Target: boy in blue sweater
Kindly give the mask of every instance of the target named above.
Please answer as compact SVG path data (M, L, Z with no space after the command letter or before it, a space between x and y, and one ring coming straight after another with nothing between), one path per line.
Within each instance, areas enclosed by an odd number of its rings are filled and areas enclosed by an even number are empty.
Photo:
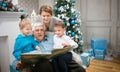
M24 53L38 49L36 50L40 50L41 49L37 46L37 42L35 41L33 36L32 35L32 26L30 21L26 18L24 19L22 19L19 24L19 29L20 27L21 34L18 35L15 42L14 47L14 49L13 54L16 59L15 63L16 61L16 63L14 67L16 70L18 68L19 70L19 67L15 67L20 65L17 65L17 62L21 64L20 57L21 59L21 54Z

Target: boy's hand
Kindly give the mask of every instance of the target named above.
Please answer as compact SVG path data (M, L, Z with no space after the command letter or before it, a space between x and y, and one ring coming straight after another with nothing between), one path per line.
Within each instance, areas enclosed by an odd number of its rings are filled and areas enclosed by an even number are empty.
M25 68L25 64L23 64L20 60L17 64L16 69L21 70L24 68Z
M65 47L72 46L70 44L66 43L62 43L62 46Z
M36 46L36 48L39 52L40 51L40 47L38 46Z

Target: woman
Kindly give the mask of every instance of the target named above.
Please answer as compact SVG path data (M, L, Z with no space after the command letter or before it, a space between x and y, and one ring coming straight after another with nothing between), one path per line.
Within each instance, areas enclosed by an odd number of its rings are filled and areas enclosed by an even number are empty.
M47 31L53 32L53 28L54 24L55 24L59 21L63 21L62 20L56 17L52 16L53 14L53 10L51 6L47 5L44 5L40 7L40 9L39 13L41 17L43 24L45 24Z
M41 12L39 12L43 23L46 27L46 30L49 32L53 32L54 30L54 24L59 23L57 22L61 21L63 20L56 18L58 17L51 16L53 15L53 11L51 10L53 10L51 6L47 5L43 5L42 7L41 5L40 11ZM52 62L55 62L53 64L55 71L56 72L60 72L58 71L63 72L68 72L68 67L66 65L68 64L66 63L72 61L72 54L71 53L67 53L61 56L59 56L52 60L56 60ZM56 62L58 63L55 63ZM59 67L56 67L57 66Z

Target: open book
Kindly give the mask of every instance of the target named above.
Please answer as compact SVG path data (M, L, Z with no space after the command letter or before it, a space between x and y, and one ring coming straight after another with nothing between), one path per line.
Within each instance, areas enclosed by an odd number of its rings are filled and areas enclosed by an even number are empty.
M44 59L42 58L46 59L50 59L63 54L67 53L71 48L69 47L64 47L66 48L58 49L54 49L50 52L45 52L43 53L39 51L34 50L36 51L33 51L26 53L21 54L21 61L26 64L28 64L35 63L41 59Z

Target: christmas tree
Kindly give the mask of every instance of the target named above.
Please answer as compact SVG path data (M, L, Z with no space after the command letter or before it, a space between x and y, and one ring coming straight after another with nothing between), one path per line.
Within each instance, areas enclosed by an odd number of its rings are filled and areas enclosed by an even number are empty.
M78 43L78 49L77 47L74 51L77 53L82 53L83 51L82 46L83 48L83 39L81 29L81 16L79 11L74 8L75 2L77 1L73 0L55 0L54 3L55 1L54 10L54 15L59 18L63 20L66 27L66 35L70 36L74 41Z

